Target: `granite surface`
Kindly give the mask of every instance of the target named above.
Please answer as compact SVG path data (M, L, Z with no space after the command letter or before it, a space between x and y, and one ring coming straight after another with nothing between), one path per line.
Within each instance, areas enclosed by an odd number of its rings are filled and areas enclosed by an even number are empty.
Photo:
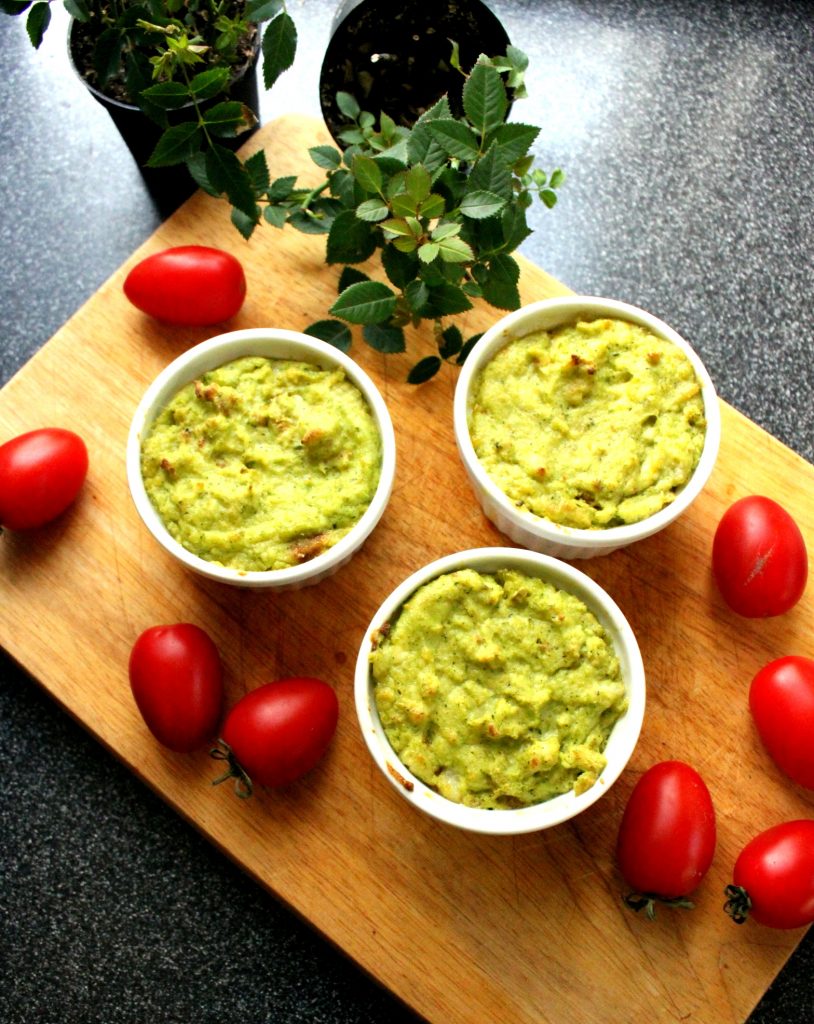
M814 289L814 4L802 0L497 0L492 4L513 40L530 55L529 98L513 116L544 127L535 149L544 167L563 166L569 177L556 210L535 213L535 232L521 251L576 290L626 299L661 315L698 348L724 398L810 461L814 461L814 378L810 303ZM8 1024L117 1022L410 1022L415 1017L225 859L84 732L5 656L0 655L0 737L5 761L0 778L0 1019ZM0 29L0 380L6 381L154 229L161 219L114 127L70 72L65 49L65 18L58 11L40 52L32 51L20 21L2 16ZM287 0L301 36L297 63L262 101L264 121L290 109L318 115L317 75L336 0ZM809 933L750 1018L750 1024L810 1024L814 1019L814 932Z

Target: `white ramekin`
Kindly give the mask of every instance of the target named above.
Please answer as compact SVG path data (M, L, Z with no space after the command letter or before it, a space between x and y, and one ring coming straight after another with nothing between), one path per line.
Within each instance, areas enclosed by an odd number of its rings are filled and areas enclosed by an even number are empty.
M352 557L377 525L388 503L394 479L396 454L393 426L385 403L373 381L351 358L332 346L302 333L276 328L258 328L233 331L209 339L189 349L167 366L151 384L140 401L132 420L126 449L126 465L129 488L138 513L150 532L163 548L183 565L205 577L240 587L291 589L313 584L333 574ZM260 571L241 571L210 562L188 551L169 534L147 495L141 473L141 439L157 415L180 389L201 374L242 356L260 356L308 361L325 368L340 367L365 397L380 433L382 445L382 462L379 482L372 501L357 524L331 548L303 564L276 570Z
M454 397L454 431L459 452L474 492L487 517L508 537L527 548L564 558L586 558L605 554L647 537L665 528L687 509L704 487L714 467L720 443L721 422L719 404L712 380L695 351L677 332L648 312L617 300L580 296L564 296L539 301L506 315L483 334L470 353L459 376ZM604 317L628 320L673 343L687 355L701 385L706 421L705 441L699 461L691 477L670 504L641 522L603 529L581 529L560 525L517 507L485 471L473 448L469 431L472 383L486 363L509 342L539 330L550 330L581 318L594 319Z
M645 705L645 675L639 647L630 625L612 598L587 575L564 562L537 552L495 547L468 550L448 555L419 569L395 589L376 612L362 640L355 671L355 704L361 731L371 755L386 779L413 807L441 821L474 832L494 834L518 834L546 829L576 816L601 798L623 771L637 743L642 724ZM539 577L583 600L606 630L616 650L628 696L628 709L613 727L605 751L607 764L596 783L578 796L572 791L541 803L517 809L495 810L470 807L447 799L424 784L409 771L391 747L378 716L370 664L374 633L393 618L412 593L435 577L467 567L486 574L506 567Z

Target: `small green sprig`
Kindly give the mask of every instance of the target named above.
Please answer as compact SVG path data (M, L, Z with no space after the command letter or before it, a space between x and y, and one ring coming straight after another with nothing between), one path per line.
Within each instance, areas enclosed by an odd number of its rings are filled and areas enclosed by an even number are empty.
M539 133L538 127L506 121L511 100L524 93L525 54L511 46L503 58L480 57L463 81L463 116L454 118L447 97L442 97L409 128L398 125L386 112L376 118L347 93L338 93L337 102L349 125L338 138L345 151L328 144L309 149L310 158L327 175L316 188L301 188L293 176L271 180L262 150L246 161L255 183L255 209L233 211L233 222L247 239L262 220L279 229L287 224L301 231L326 234L326 262L344 267L339 278L339 293L329 312L332 318L318 321L305 330L347 351L353 342L349 325L361 326L364 341L379 352L396 353L406 350L405 327L433 320L437 352L420 360L409 370L408 381L418 384L432 378L445 363L463 363L476 338L465 339L458 327L445 321L472 308L472 299L481 298L501 310L519 307L519 266L511 255L530 233L526 214L536 195L550 209L565 178L560 169L549 174L536 168L530 150ZM356 268L379 251L386 282L374 280Z

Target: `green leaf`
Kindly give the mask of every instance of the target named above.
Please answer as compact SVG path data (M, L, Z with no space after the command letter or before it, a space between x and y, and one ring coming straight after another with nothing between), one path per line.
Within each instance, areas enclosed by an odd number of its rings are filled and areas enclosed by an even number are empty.
M109 80L118 70L121 64L122 53L125 37L122 31L116 27L111 27L102 32L97 39L93 54L93 65L98 78L98 87L102 90Z
M212 185L206 173L206 166L205 153L198 151L188 158L185 162L190 175L199 187L208 194L214 197L220 196L220 192Z
M249 240L258 222L256 219L248 216L240 210L236 208L232 208L231 213L231 219L232 223L243 237L247 240Z
M413 233L409 224L406 218L390 218L379 225L389 234L395 236L411 237Z
M553 190L558 188L565 182L565 174L561 169L557 169L551 173L550 186Z
M143 91L141 95L150 102L165 110L177 109L190 101L190 91L182 82L168 81L151 86Z
M418 211L418 206L416 200L406 192L401 192L391 197L391 206L393 215L398 218L415 217Z
M437 241L454 236L459 235L462 229L462 224L457 222L446 222L437 226L432 232L431 236L433 240Z
M64 0L64 5L69 15L78 21L83 22L87 22L90 16L87 4L84 0Z
M528 225L524 208L510 205L503 212L501 219L505 248L510 252L515 250L532 232Z
M377 351L388 354L403 352L406 348L403 328L389 324L374 323L363 326L363 338L368 345Z
M356 154L353 159L352 172L360 186L367 192L381 194L383 181L381 169L373 158L362 154Z
M456 237L447 237L438 242L440 258L446 263L462 263L474 260L475 256L471 247L467 242L460 238Z
M331 227L327 242L326 253L326 260L329 264L342 263L360 263L372 256L376 248L376 238L369 224L358 219L354 210L345 210L338 214Z
M440 317L448 315L454 315L465 312L472 308L472 304L459 286L445 282L430 287L428 301L424 315L434 317Z
M216 104L203 112L202 117L207 129L213 134L219 137L233 137L253 126L246 121L247 115L253 117L247 107L239 101L225 101Z
M456 362L458 365L462 365L476 344L482 336L482 333L477 333L469 338L465 343L457 357Z
M330 344L346 354L352 346L352 337L351 332L347 325L332 319L325 319L316 322L306 327L304 333Z
M386 204L380 199L376 198L372 198L361 203L356 209L356 216L364 221L373 222L377 222L386 219L390 212Z
M484 155L478 161L472 170L467 185L467 192L482 190L493 193L509 201L512 196L512 176L510 164L503 159L497 146L493 143Z
M539 134L540 128L515 122L501 124L493 133L490 139L497 147L500 158L508 164L513 165L519 160L526 155Z
M417 251L418 258L425 263L431 263L439 255L440 247L439 243L435 242L429 242L421 245Z
M274 19L284 10L285 5L284 0L247 0L245 11L247 20L257 23Z
M359 117L361 110L356 100L350 93L343 91L339 91L336 95L336 102L339 109L344 116L350 120L354 121Z
M555 206L558 198L556 192L549 188L541 190L539 194L540 198L546 207L550 209Z
M228 87L230 76L228 68L222 67L217 67L202 72L194 76L189 83L189 92L199 101L207 100L217 95Z
M51 16L50 4L47 2L36 2L30 9L26 19L26 30L30 40L35 48L39 48L45 32L50 24Z
M320 145L309 148L308 152L312 160L316 165L325 170L335 170L341 165L341 154L335 147L328 145Z
M274 202L288 199L296 184L296 176L286 176L275 179L272 183L268 191L269 199Z
M423 165L419 164L410 168L406 173L404 180L405 191L419 204L430 195L432 182L430 173Z
M283 208L274 206L266 206L263 211L263 216L267 223L277 228L281 228L285 225L288 215L287 211Z
M264 33L262 42L263 64L263 77L265 88L270 89L274 84L279 76L292 65L296 54L297 36L295 24L289 15L284 10L268 24Z
M486 190L475 190L467 194L462 201L460 207L461 212L467 217L480 220L495 216L506 204L506 200L494 193Z
M504 122L508 108L508 101L504 84L499 72L489 64L478 62L472 70L465 83L463 90L463 101L464 111L468 119L483 138L491 131Z
M407 382L416 385L423 383L429 380L438 373L442 365L442 360L437 356L427 356L422 359L412 367L407 376Z
M418 211L419 216L428 220L434 220L444 215L446 208L445 200L442 196L436 193L431 193L420 205Z
M468 161L474 161L478 157L479 147L477 138L472 130L465 123L452 119L439 119L429 123L429 129L433 138L449 156Z
M160 137L146 164L149 167L158 167L169 166L182 163L186 160L198 149L202 136L199 126L194 122L184 122L165 131ZM218 193L225 190L213 182L213 187L217 188ZM210 180L212 180L211 174L206 169Z
M363 324L371 324L388 320L395 308L396 296L388 286L380 282L366 281L351 285L341 293L330 309L330 312L352 323Z
M0 0L0 10L7 15L17 16L25 12L31 5L31 0Z
M345 266L341 272L338 283L338 292L340 293L352 284L370 280L366 274L353 267Z
M225 193L231 205L240 210L249 218L258 221L260 213L248 173L235 153L225 147L215 144L206 152L206 173L213 186L221 193Z
M442 332L441 339L439 346L439 354L444 359L448 359L457 354L461 351L463 344L463 337L459 328L455 325L451 325Z
M494 257L490 262L488 276L481 282L484 299L497 308L509 310L519 308L520 300L517 284L519 277L519 266L511 256L502 254Z
M288 217L288 224L302 233L311 235L324 234L328 234L331 226L327 225L324 221L305 210L301 209L297 209L290 213Z
M249 176L252 187L256 195L268 192L270 185L270 175L265 153L263 150L259 150L245 160L244 166Z
M419 267L418 260L415 254L405 253L400 252L391 245L385 245L381 252L381 262L389 280L399 289L403 289L417 277Z

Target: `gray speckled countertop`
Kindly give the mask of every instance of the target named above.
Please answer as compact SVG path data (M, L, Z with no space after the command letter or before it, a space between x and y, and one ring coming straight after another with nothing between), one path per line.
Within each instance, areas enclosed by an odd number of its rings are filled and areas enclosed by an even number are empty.
M513 116L544 127L536 149L544 165L565 167L569 180L554 213L539 210L523 253L578 291L622 298L652 310L699 348L722 397L802 455L814 462L814 378L810 303L814 289L814 4L800 0L497 0L492 4L513 40L530 55L529 92ZM218 1021L343 1024L416 1019L301 922L244 876L87 735L5 657L0 655L0 735L5 759L0 781L0 1019L8 1024ZM6 381L157 226L160 219L114 126L71 74L65 52L65 23L58 13L39 54L30 48L21 23L0 18L0 380ZM301 36L297 64L262 101L264 121L290 109L318 115L317 76L335 0L287 0ZM809 933L754 1013L749 1024L810 1024L814 1019L814 933Z

